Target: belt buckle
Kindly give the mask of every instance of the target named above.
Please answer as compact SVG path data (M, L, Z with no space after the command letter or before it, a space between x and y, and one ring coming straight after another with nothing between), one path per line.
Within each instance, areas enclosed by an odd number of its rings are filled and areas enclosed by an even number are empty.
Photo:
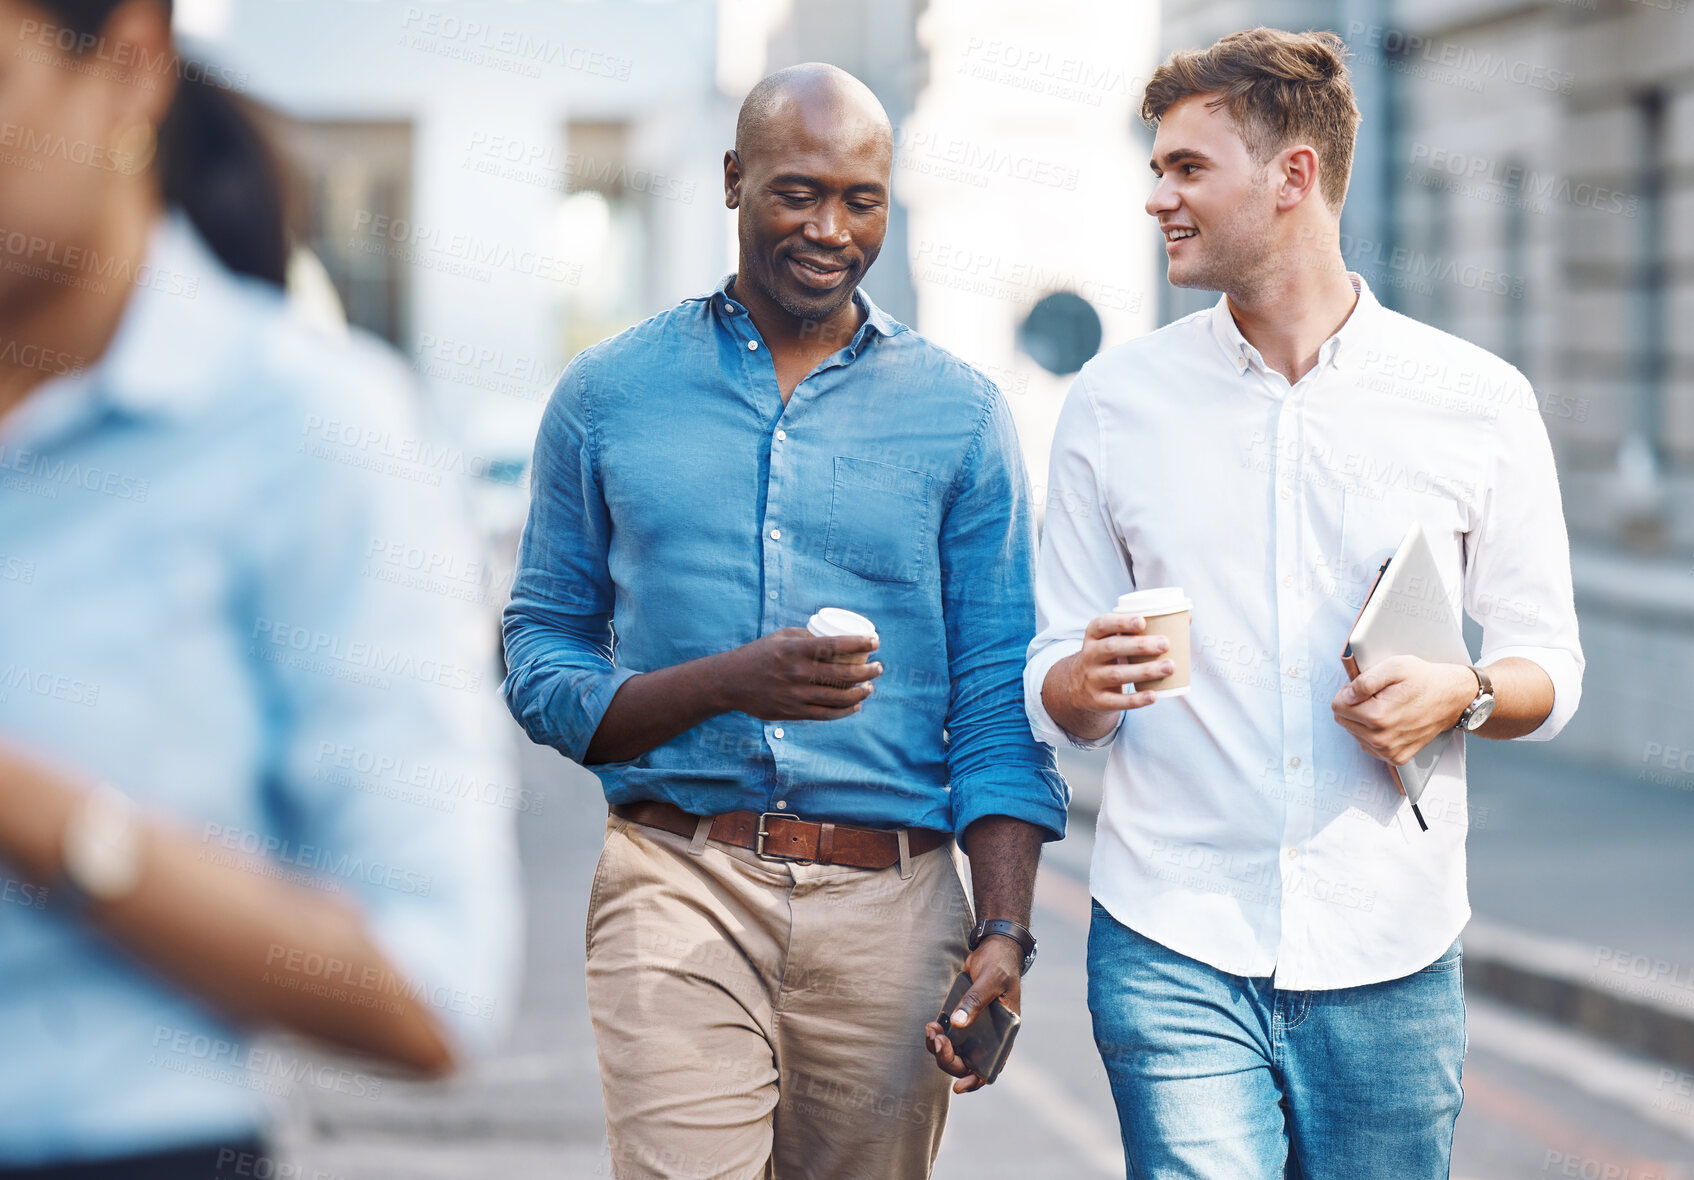
M766 851L765 844L768 834L767 821L773 818L790 819L795 818L783 812L767 812L759 814L756 832L755 853L758 858L769 861L782 863L813 864L815 860Z

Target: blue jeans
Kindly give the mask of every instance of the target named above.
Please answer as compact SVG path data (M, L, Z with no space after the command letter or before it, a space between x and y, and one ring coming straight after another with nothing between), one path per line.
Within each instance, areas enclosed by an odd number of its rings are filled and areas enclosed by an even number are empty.
M1465 1046L1464 1009L1458 942L1430 966L1408 977L1371 985L1324 991L1287 991L1274 988L1269 977L1235 977L1172 951L1117 922L1095 901L1088 943L1089 999L1096 1042L1104 1061L1119 1116L1128 1174L1134 1180L1435 1180L1448 1176L1454 1124L1462 1101L1461 1070Z

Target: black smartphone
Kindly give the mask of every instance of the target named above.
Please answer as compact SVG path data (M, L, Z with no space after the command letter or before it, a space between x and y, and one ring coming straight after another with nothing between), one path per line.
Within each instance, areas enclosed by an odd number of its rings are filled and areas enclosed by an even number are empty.
M942 1007L939 1022L957 1054L962 1058L970 1069L987 1083L995 1081L1006 1061L1021 1023L1020 1017L998 999L991 1002L966 1028L956 1028L950 1023L951 1015L972 985L972 978L961 970Z

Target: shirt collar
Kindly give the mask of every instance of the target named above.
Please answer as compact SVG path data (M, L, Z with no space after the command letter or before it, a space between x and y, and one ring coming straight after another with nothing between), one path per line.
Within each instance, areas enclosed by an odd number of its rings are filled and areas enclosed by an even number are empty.
M865 314L865 318L853 340L847 347L855 355L861 350L872 332L885 337L892 337L910 329L881 310L860 285L855 289L852 298ZM736 317L746 315L746 308L729 294L736 276L733 272L723 278L717 286L711 300L715 312Z
M1337 331L1320 345L1317 366L1332 365L1338 369L1356 368L1363 364L1370 338L1374 336L1381 312L1381 306L1360 273L1348 272L1348 277L1358 295L1358 300L1348 318ZM1262 355L1240 332L1225 295L1221 297L1211 313L1213 334L1229 363L1243 374L1252 363L1264 367Z
M211 400L225 385L221 379L244 350L241 328L243 305L239 282L222 265L182 213L175 211L159 219L151 230L144 263L134 272L132 292L112 341L91 372L96 395L110 407L138 417L187 414Z

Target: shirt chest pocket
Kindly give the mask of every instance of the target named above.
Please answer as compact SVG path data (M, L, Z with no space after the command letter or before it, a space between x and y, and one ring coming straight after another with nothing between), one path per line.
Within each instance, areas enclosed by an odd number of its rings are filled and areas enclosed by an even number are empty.
M922 579L935 567L935 479L921 472L871 460L836 456L824 556L829 563L874 581L913 583Z

